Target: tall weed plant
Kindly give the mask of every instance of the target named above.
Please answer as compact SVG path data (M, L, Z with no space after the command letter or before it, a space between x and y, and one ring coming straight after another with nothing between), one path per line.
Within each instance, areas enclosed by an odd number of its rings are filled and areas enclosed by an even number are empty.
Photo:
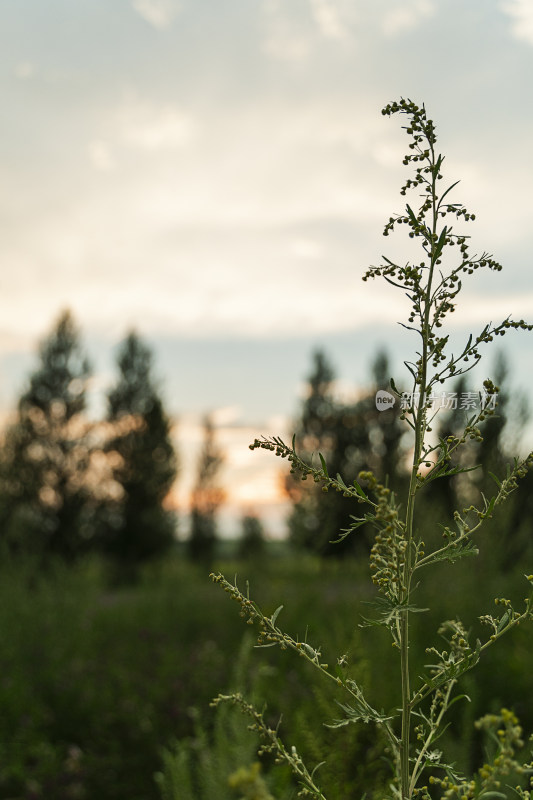
M384 255L382 264L368 269L362 280L382 279L408 297L411 311L404 325L417 339L416 357L404 362L407 369L405 386L398 388L392 378L388 390L379 391L375 401L397 406L412 438L409 483L404 496L398 496L387 484L387 477L364 471L349 485L340 475L332 476L321 453L308 463L298 455L294 438L290 446L278 437L255 439L250 449L263 448L290 462L291 471L322 485L323 492L336 491L362 508L339 538L356 535L360 526L370 523L376 532L370 555L370 571L377 594L365 610L361 625L382 627L392 646L395 660L398 702L388 709L370 701L363 685L357 679L347 654L339 653L331 664L307 638L292 637L278 623L282 605L269 616L243 590L219 573L211 576L240 605L241 615L258 628L258 646L293 650L338 690L337 708L324 723L332 728L364 724L377 727L376 740L386 742L382 752L389 764L391 778L385 791L380 785L369 791L371 797L399 800L445 798L505 798L513 796L530 800L533 768L519 722L511 709L487 714L475 723L487 740L486 759L474 775L462 774L438 747L454 703L469 700L460 690L461 676L474 669L484 654L519 625L533 619L533 574L524 575L524 603L520 606L505 597L495 597L494 607L478 617L484 633L474 640L468 628L474 623L455 616L436 625L441 646L426 646L427 664L418 671L410 658L415 619L430 610L418 606L419 589L432 580L432 570L444 561L452 564L477 555L484 522L494 516L533 463L533 453L508 465L505 475L493 476L494 494L453 512L454 525L441 525L441 539L436 543L432 524L422 516L418 498L435 480L447 480L471 468L458 466L455 457L471 441L481 441L483 423L497 407L498 387L487 378L461 434L436 439L432 429L436 413L435 399L443 394L442 386L478 365L482 347L513 329L533 330L533 325L508 318L497 324L489 323L453 351L445 325L456 306L463 282L478 270L502 270L490 254L473 255L462 225L476 219L462 204L452 201L453 185L443 181L443 156L438 153L435 126L424 108L405 98L384 107L383 116L402 115L410 145L402 163L412 170L401 191L402 196L415 195L403 213L389 217L383 232L387 237L399 229L418 245L418 258L403 265ZM298 796L327 799L320 787L320 763L312 769L305 764L295 748L284 743L279 730L268 723L264 713L237 692L216 697L215 706L226 701L239 707L250 720L250 728L261 738L260 753L272 755L276 762L288 764L298 781ZM329 800L349 800L333 794Z

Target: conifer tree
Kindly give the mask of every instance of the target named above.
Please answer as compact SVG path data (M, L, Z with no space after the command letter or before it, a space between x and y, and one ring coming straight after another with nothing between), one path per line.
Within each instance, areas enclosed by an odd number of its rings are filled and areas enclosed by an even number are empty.
M296 429L296 438L302 451L310 457L319 452L331 461L335 447L335 428L338 409L333 393L334 370L323 350L316 350L312 357L312 370L308 378L308 394L303 404L301 417ZM316 487L302 484L300 478L294 478L292 474L285 481L285 488L294 505L288 520L290 541L297 547L301 547L320 553L325 543L324 531L327 519L330 515L331 502Z
M224 457L215 440L215 431L212 419L207 415L204 420L204 440L198 463L198 468L196 482L191 495L191 521L190 536L188 544L189 554L193 560L209 564L213 558L217 537L217 524L216 515L219 507L224 500L225 494L218 483L219 472L224 462Z
M300 451L318 464L319 452L330 466L331 474L340 473L353 480L361 470L378 470L389 477L389 481L397 487L404 478L402 467L402 441L403 432L398 416L391 411L379 411L376 406L376 390L388 388L390 378L387 356L382 353L378 353L372 368L373 384L357 401L345 403L335 397L333 392L334 372L323 352L316 352L313 357L313 370L309 379L309 392L303 406L301 419L297 429L296 438ZM351 514L357 513L357 508L350 509L341 495L335 492L324 493L318 485L290 476L286 483L287 490L295 505L288 520L291 543L323 556L342 557L345 553L368 549L373 533L363 525L355 537L349 537L338 543L339 532L350 526Z
M509 369L504 356L500 352L492 369L499 391L495 413L486 420L482 440L465 442L460 454L453 457L450 462L455 467L471 471L464 472L445 482L436 482L431 486L426 500L429 514L448 518L451 524L451 509L481 502L483 496L490 496L496 485L493 475L504 475L507 468L513 465L513 453L520 450L520 435L529 417L524 398L517 394L513 399L509 390ZM528 472L523 479L524 490L511 496L499 516L497 523L488 520L485 535L492 540L492 552L498 552L498 563L501 570L509 569L529 552L533 551L533 539L529 523L533 509L533 476ZM478 394L462 375L453 387L454 407L441 417L438 429L438 437L457 436L472 412L461 407L467 397L478 398ZM517 430L513 441L509 436L509 421L512 417L517 421Z
M90 495L85 479L90 459L90 449L88 441L88 425L83 415L86 405L86 387L90 372L89 362L83 353L71 314L67 311L62 314L53 330L40 346L39 365L30 378L28 387L19 400L16 420L5 433L0 466L0 531L11 549L32 551L43 555L56 554L66 558L73 558L88 547L92 532L91 527Z
M112 427L113 433L106 448L113 465L113 478L119 487L118 497L108 504L103 534L103 550L120 562L133 566L149 558L162 554L173 544L175 535L175 515L163 505L174 482L177 472L177 458L170 436L170 423L152 376L152 353L135 332L131 332L121 346L118 356L119 379L108 395L108 421Z

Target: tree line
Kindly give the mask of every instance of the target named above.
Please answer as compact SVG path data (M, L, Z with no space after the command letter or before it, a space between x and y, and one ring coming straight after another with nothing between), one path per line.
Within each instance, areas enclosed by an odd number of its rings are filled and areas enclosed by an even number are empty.
M297 448L306 461L314 458L319 468L318 453L324 456L330 475L342 474L345 480L354 481L361 471L371 471L392 490L401 494L408 482L407 456L414 443L397 404L387 410L379 410L376 401L376 391L390 389L391 370L386 353L378 353L372 365L369 386L353 401L342 401L335 393L335 371L323 350L314 354L305 397L295 427ZM501 354L493 367L493 378L500 389L495 414L484 422L481 440L472 437L452 465L469 470L449 479L435 481L427 488L419 517L424 528L424 537L442 536L442 527L436 522L443 519L454 527L453 512L478 503L481 495L489 498L496 493L498 480L503 479L520 448L529 416L526 398L520 393L510 391L508 370L505 358ZM370 525L363 525L353 534L337 542L360 512L358 506L347 510L346 499L336 492L324 493L320 486L291 474L286 481L285 488L293 503L288 522L290 540L295 547L312 551L324 557L340 557L368 552L374 541L375 532ZM524 490L513 494L495 519L487 523L485 535L491 538L491 553L495 554L502 569L508 569L533 549L533 475L527 473ZM450 403L451 408L439 410L432 425L436 440L459 434L472 410ZM468 383L467 376L462 376L451 389L450 396L469 398L470 403L479 402L479 393Z
M92 371L71 313L65 311L39 349L39 362L19 399L14 421L5 428L0 449L0 543L12 553L32 553L44 559L54 555L70 560L90 552L100 552L126 570L169 551L176 544L177 514L168 501L179 471L178 455L171 437L171 423L153 375L153 354L137 333L130 332L118 348L116 381L108 391L105 419L94 422L87 417L87 393ZM308 459L323 454L331 474L342 474L352 481L363 471L370 470L398 492L407 484L406 459L412 443L398 407L384 411L376 407L376 391L389 387L390 373L387 355L379 352L374 361L368 387L353 401L340 400L335 391L335 372L325 352L315 352L305 398L293 426L299 451ZM497 476L504 476L529 417L524 397L511 398L505 361L501 357L495 366L495 379L501 388L497 413L486 422L482 441L470 441L457 466L470 469L450 481L435 481L427 493L423 518L430 535L437 535L435 519L451 517L453 511L475 503L481 494L491 497ZM288 539L294 549L326 557L355 556L370 549L375 535L369 524L361 527L358 533L337 541L359 508L347 509L344 498L290 475L283 485L292 507L288 519ZM217 546L217 513L225 497L218 478L225 456L217 444L213 423L207 416L191 501L187 554L195 561L211 562ZM504 568L516 562L533 543L530 521L533 511L533 479L528 473L529 489L513 496L507 504L503 520L488 527ZM242 519L239 555L250 558L264 551L264 533L261 521L252 515ZM434 436L444 438L460 430L466 411L454 409L437 415ZM469 388L464 378L454 388L458 395ZM514 419L515 441L510 435Z
M105 419L94 422L87 415L87 394L92 368L80 342L79 332L70 312L65 312L40 346L38 365L19 399L14 420L4 430L0 452L0 541L13 554L30 552L44 559L57 556L70 560L91 552L100 552L127 569L166 552L176 544L177 514L168 504L169 494L178 474L178 456L171 437L171 423L154 378L152 352L136 332L129 333L120 346L117 359L117 379L108 392ZM193 559L210 559L216 539L216 512L224 497L216 482L224 458L216 443L212 422L207 417L204 426L204 442L198 465L197 477L191 500L191 521L188 549Z

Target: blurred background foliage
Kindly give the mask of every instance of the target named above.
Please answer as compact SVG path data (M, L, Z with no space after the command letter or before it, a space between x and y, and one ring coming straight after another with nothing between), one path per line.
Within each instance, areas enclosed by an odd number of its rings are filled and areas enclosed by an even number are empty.
M292 634L319 646L330 665L343 654L376 706L394 709L398 702L395 655L380 629L360 629L362 602L374 596L366 564L373 533L364 528L338 545L330 543L360 510L336 492L325 494L315 484L284 475L285 490L292 501L287 542L268 541L260 518L247 514L232 541L219 539L216 515L225 498L218 474L224 459L211 418L207 417L192 499L188 538L176 539L178 521L165 500L179 473L179 459L169 438L169 423L154 376L151 351L134 331L125 338L117 357L117 380L108 394L106 419L92 422L86 415L86 391L91 372L73 318L66 312L41 346L38 365L19 401L15 419L4 432L0 459L0 797L6 800L127 800L214 797L226 798L295 797L291 776L264 758L259 769L254 740L235 710L212 710L208 704L219 691L241 690L266 709L272 727L284 713L280 732L287 744L294 744L311 766L327 758L319 774L325 795L378 797L389 776L384 746L370 725L331 730L322 725L336 717L335 689L316 680L305 663L286 652L253 650L250 631L207 576L210 565L251 584L251 594L269 614L284 604L280 623ZM309 458L324 454L330 471L352 481L361 469L371 469L398 492L405 486L410 440L396 412L378 412L374 392L387 388L391 376L385 353L376 355L367 389L346 401L337 395L334 370L324 352L313 355L307 393L294 424L298 449ZM480 536L480 556L461 565L439 567L419 590L418 606L432 609L414 619L413 660L423 668L426 646L438 644L438 623L459 615L475 639L479 614L490 613L495 595L521 601L533 558L533 482L530 475ZM486 655L474 675L464 675L461 688L470 698L455 705L443 744L461 769L472 769L483 758L483 746L472 722L483 714L512 706L528 731L533 731L532 632L524 627ZM503 360L496 362L493 373L502 390L497 415L486 424L483 443L469 442L461 454L461 465L484 467L432 485L419 509L418 525L427 543L441 537L439 523L449 523L454 510L492 493L493 474L502 475L519 446L528 415L524 399L513 394ZM460 411L439 414L434 435L454 433L462 421ZM453 388L458 394L470 390L465 382Z

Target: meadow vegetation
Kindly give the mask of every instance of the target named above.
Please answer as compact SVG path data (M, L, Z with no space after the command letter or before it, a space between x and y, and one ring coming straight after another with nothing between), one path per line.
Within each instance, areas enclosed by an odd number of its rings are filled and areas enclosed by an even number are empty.
M3 634L0 655L0 797L24 800L85 798L89 800L149 800L168 796L177 764L183 800L208 798L205 782L214 777L218 786L216 797L239 800L245 789L231 787L227 781L240 769L249 772L257 761L255 740L238 711L224 711L221 720L209 704L220 688L244 692L261 707L266 702L268 722L275 727L283 708L282 735L311 764L327 759L319 774L322 788L333 797L361 796L387 784L388 766L381 758L381 741L371 726L329 729L320 724L330 716L336 691L323 682L310 683L310 665L286 651L265 664L264 651L253 650L250 632L236 615L233 604L218 602L218 589L208 583L205 572L179 555L143 568L137 585L110 587L105 563L92 559L67 568L60 564L44 573L30 563L9 568L5 560L0 575L0 615ZM356 603L372 598L373 590L364 561L331 562L276 552L259 562L219 561L215 565L228 574L247 574L262 606L271 613L283 602L286 628L294 635L320 641L324 658L332 661L344 651L372 699L387 705L394 703L394 663L389 642L375 629L361 630L353 610ZM509 637L505 648L495 648L472 676L465 674L463 688L472 702L455 705L443 744L459 768L470 771L483 760L483 744L472 722L487 712L497 713L501 707L514 708L526 730L533 730L533 701L530 676L531 634L524 626ZM473 619L485 610L494 593L520 600L520 568L503 576L495 562L488 560L479 566L459 565L452 582L447 566L441 566L419 600L444 620L460 605L466 618ZM294 798L296 786L289 773L265 758L260 772L275 798ZM419 614L412 645L413 661L424 664L423 642L439 643L428 617ZM186 794L184 774L192 787Z

